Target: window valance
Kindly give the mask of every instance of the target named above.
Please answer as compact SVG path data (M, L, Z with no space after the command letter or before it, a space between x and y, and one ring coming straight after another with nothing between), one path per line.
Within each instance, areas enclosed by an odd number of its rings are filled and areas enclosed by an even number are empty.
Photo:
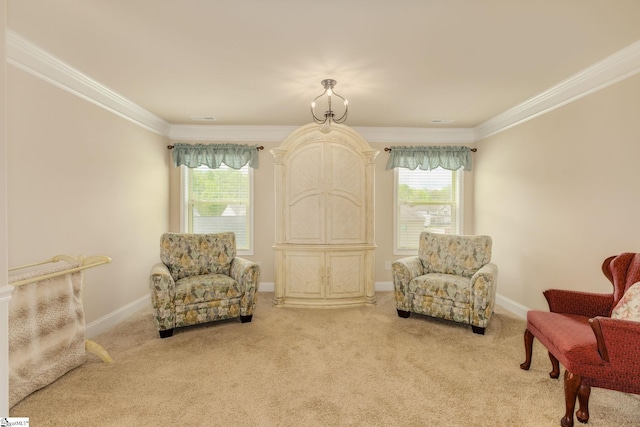
M202 165L205 165L212 169L217 169L223 163L229 167L235 169L240 169L248 163L251 168L258 168L259 164L258 145L224 144L196 144L176 143L173 147L173 158L175 166L185 165L190 168L196 168Z
M471 148L460 146L396 146L390 148L390 156L386 165L386 169L400 168L430 170L440 167L449 170L456 170L462 167L467 171L471 171L472 165Z

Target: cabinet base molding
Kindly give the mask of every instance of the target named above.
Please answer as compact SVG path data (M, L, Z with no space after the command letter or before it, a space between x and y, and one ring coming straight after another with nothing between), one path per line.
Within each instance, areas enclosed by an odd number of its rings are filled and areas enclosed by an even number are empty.
M327 309L335 309L365 306L374 306L378 303L376 297L375 297L363 298L365 299L359 298L347 300L320 300L288 298L273 298L272 302L274 307L281 308L304 308Z

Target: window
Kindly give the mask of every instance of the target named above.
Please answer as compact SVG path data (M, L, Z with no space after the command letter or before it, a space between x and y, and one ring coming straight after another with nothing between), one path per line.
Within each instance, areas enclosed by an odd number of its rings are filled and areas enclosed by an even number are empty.
M428 171L418 169L412 170L404 168L395 168L395 177L394 248L394 254L417 254L420 232L425 231L446 234L460 234L462 230L462 169L455 171L446 170L439 167Z
M253 254L253 170L247 164L241 169L232 169L223 164L217 169L211 169L205 166L194 168L181 167L182 186L181 191L182 208L181 213L181 227L183 232L196 233L213 233L231 231L235 233L238 254L249 255Z

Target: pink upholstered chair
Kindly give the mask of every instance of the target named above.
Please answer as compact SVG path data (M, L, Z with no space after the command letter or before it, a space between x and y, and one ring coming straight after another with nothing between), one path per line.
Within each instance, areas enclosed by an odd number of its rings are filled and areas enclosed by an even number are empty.
M618 314L622 305L627 304L631 295L639 295L640 285L634 286L627 296L621 301L631 286L640 281L640 253L625 253L605 259L602 268L603 273L613 284L613 294L599 294L555 289L544 291L551 312L532 310L527 313L527 327L524 334L526 361L519 366L527 371L531 363L533 337L537 338L547 348L552 364L551 378L559 378L560 364L565 367L564 382L565 404L565 414L561 421L562 427L572 427L574 422L573 414L577 397L580 406L575 416L584 424L589 420L588 402L592 386L629 393L640 394L640 321L623 319ZM640 306L635 299L635 310Z

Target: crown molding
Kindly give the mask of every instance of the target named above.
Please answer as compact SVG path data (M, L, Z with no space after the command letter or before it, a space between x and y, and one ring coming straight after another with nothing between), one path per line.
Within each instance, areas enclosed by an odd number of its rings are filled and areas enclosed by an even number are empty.
M174 125L170 126L168 137L172 140L199 141L260 142L281 141L297 128L297 126L243 126L221 125Z
M8 63L79 97L120 116L146 129L165 136L169 133L170 124L78 70L50 54L13 31L6 29L6 55Z
M213 125L177 125L171 124L122 96L99 82L50 54L13 31L6 29L6 61L10 64L149 130L173 140L242 141L266 142L282 140L298 126L235 126ZM473 143L520 124L636 74L640 71L640 40L555 85L549 89L484 122L473 128L428 128L352 127L370 142L387 143Z
M393 127L354 127L368 142L381 143L410 143L408 144L430 143L448 144L459 143L465 144L475 142L475 131L470 128L415 128Z
M532 119L634 75L640 72L640 40L632 44L581 71L553 86L549 89L482 123L474 128L477 140L483 139Z
M299 126L236 126L214 125L171 125L169 136L170 140L199 141L232 141L255 142L265 142L282 141ZM381 143L439 143L443 144L454 143L473 143L475 139L474 129L442 128L436 129L430 128L357 127L351 128L361 134L368 142Z

